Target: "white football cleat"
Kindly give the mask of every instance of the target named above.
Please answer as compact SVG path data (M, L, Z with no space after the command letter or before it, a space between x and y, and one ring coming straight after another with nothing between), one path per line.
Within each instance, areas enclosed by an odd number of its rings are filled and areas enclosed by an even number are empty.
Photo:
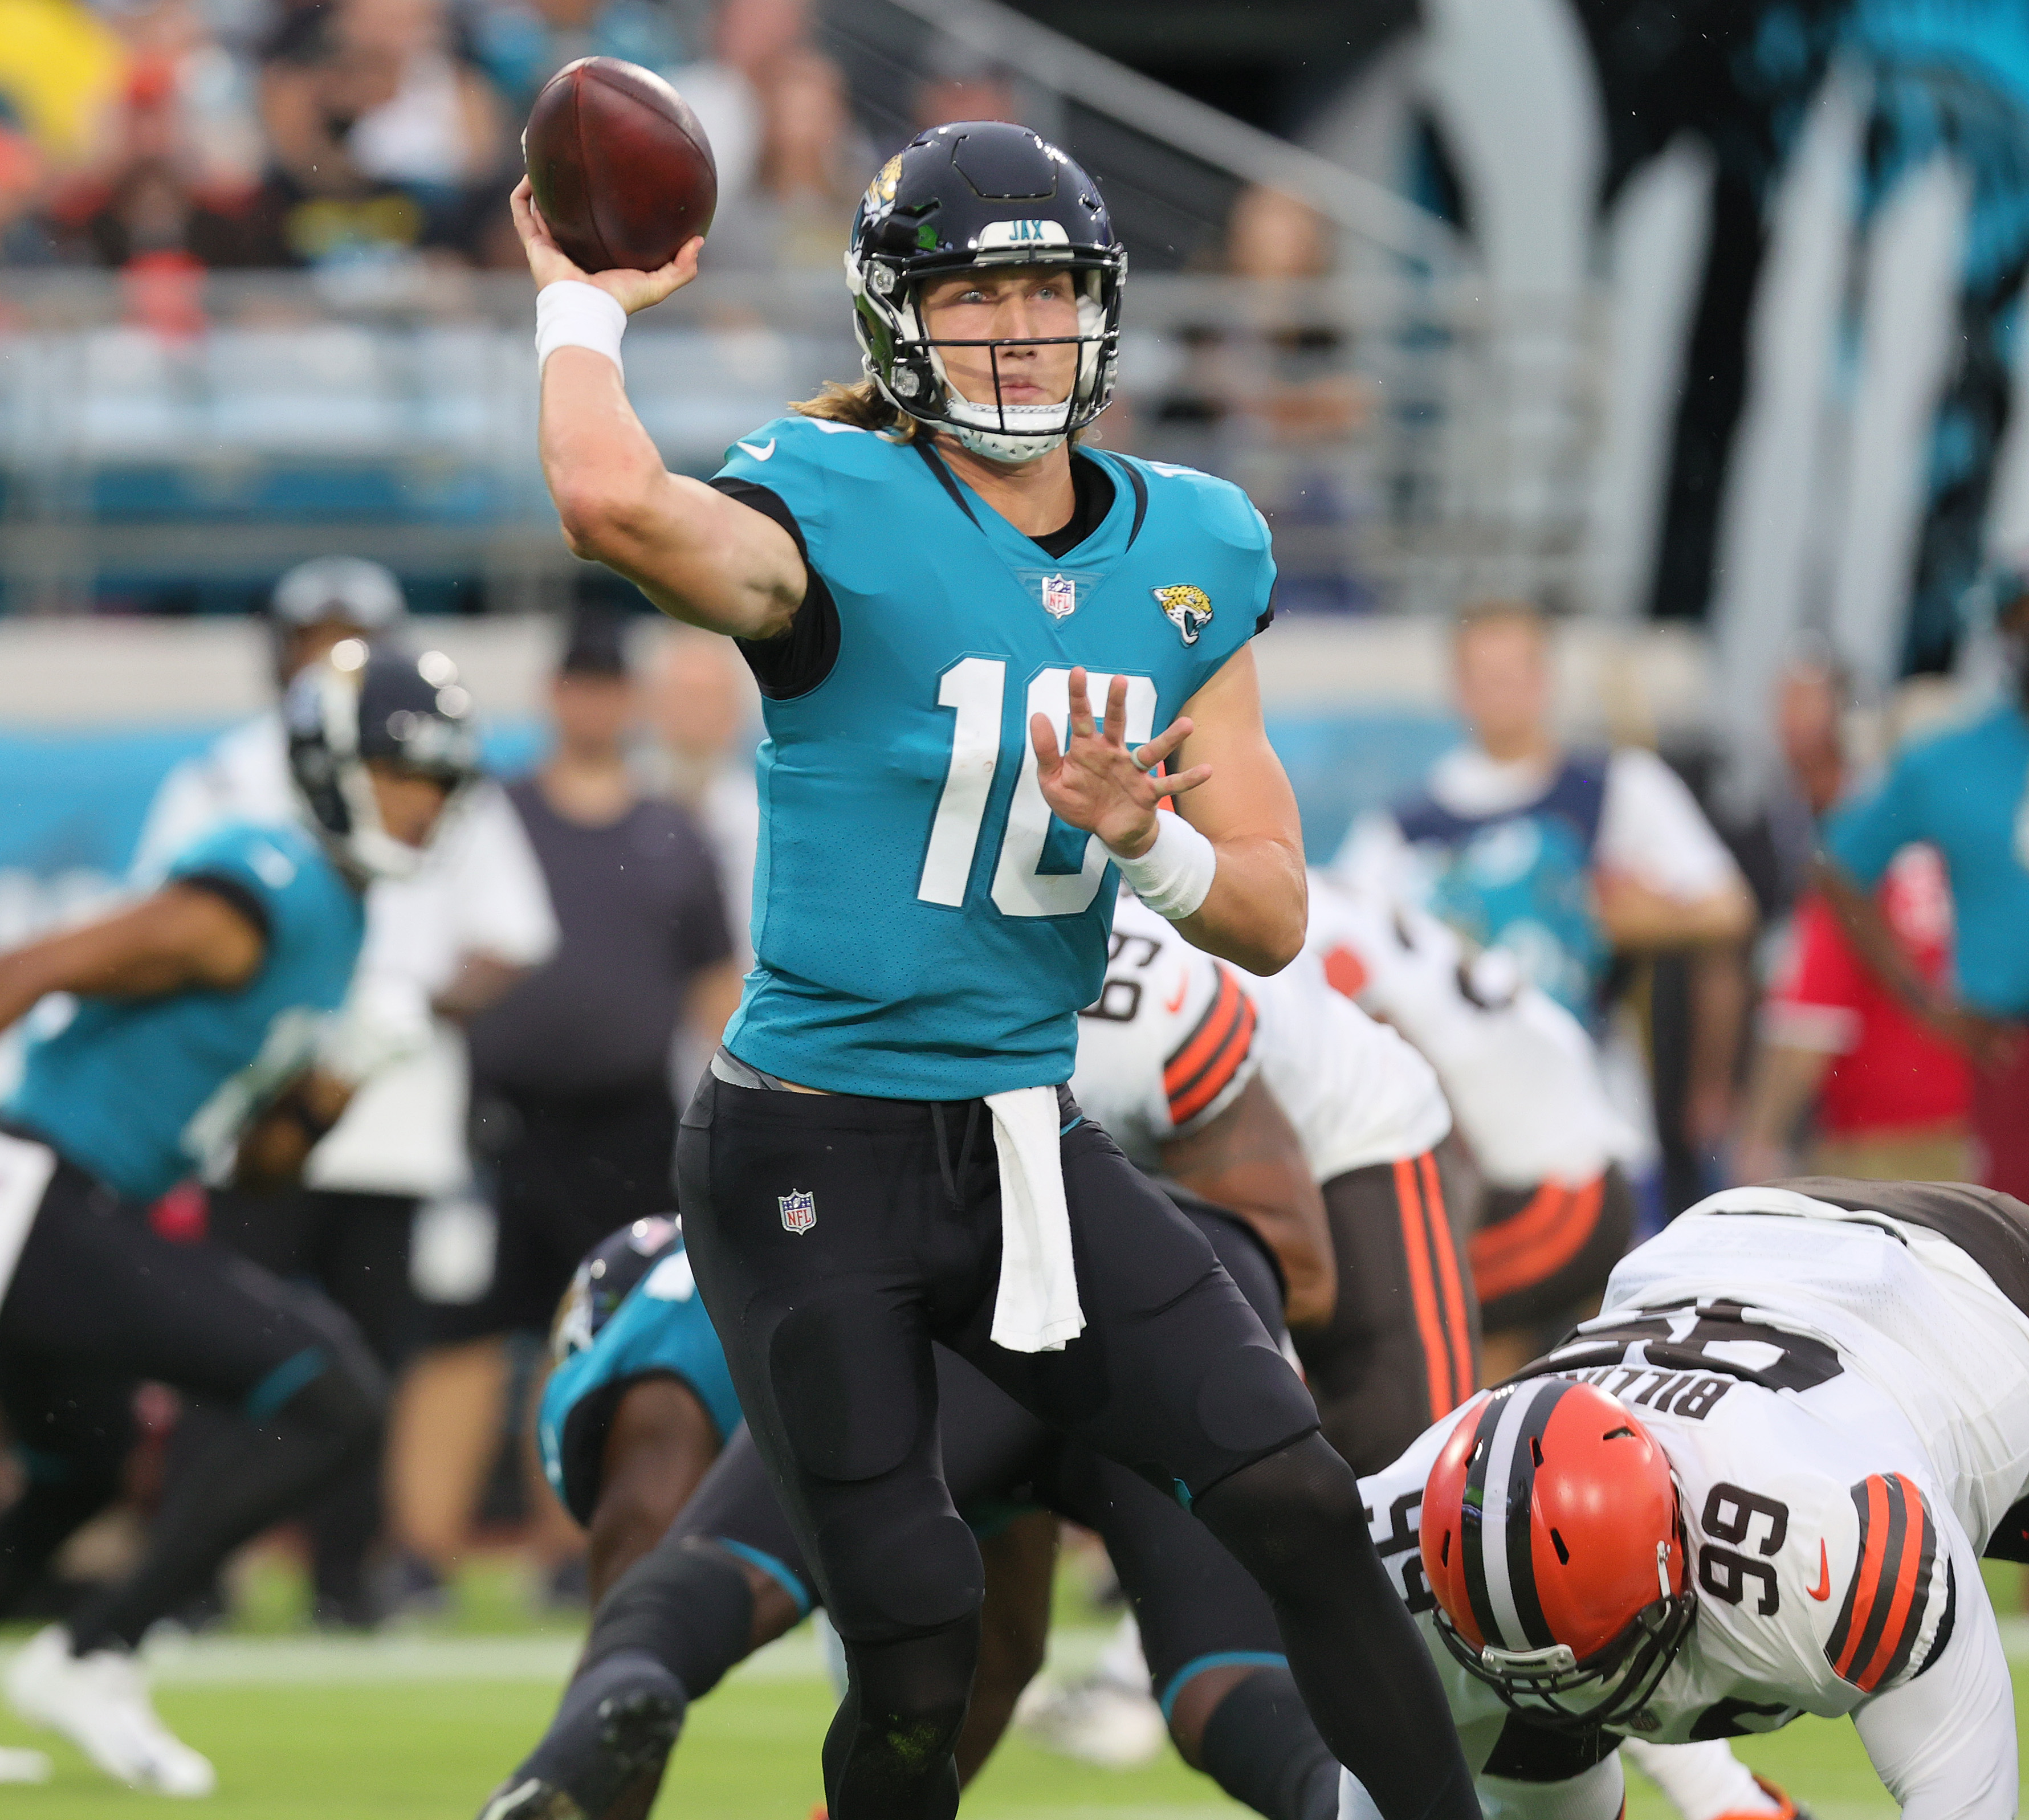
M217 1774L210 1762L172 1735L154 1710L139 1666L129 1653L98 1650L80 1658L71 1655L69 1634L60 1625L42 1630L14 1659L6 1670L4 1692L20 1717L66 1737L108 1775L135 1789L186 1798L207 1796L216 1790Z
M1017 1705L1014 1723L1033 1740L1052 1752L1107 1769L1123 1770L1142 1766L1159 1756L1168 1736L1160 1707L1147 1694L1095 1676L1064 1687L1040 1681L1026 1690Z
M40 1751L26 1748L0 1747L0 1784L31 1784L47 1781L53 1774L53 1765L48 1756Z

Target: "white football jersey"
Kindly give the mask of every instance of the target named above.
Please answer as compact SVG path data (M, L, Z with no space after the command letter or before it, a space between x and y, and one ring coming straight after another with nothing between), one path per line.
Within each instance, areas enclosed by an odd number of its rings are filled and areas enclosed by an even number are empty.
M1100 996L1081 1013L1073 1091L1080 1104L1141 1167L1157 1168L1163 1143L1197 1129L1225 1110L1258 1071L1295 1127L1314 1177L1321 1183L1365 1165L1421 1154L1448 1134L1451 1117L1433 1069L1404 1040L1330 989L1315 960L1304 958L1271 980L1247 974L1190 946L1165 919L1124 894L1116 910L1109 966Z
M1995 1523L2029 1488L2029 1321L1960 1248L1927 1229L1766 1188L1713 1196L1629 1255L1615 1271L1602 1311L1545 1364L1606 1388L1634 1410L1668 1457L1680 1493L1698 1603L1692 1637L1626 1733L1673 1744L1775 1729L1803 1713L1853 1715L1875 1768L1908 1816L2002 1818L2015 1812L2017 1789L2012 1686L1978 1555ZM1471 1763L1484 1765L1512 1717L1491 1691L1456 1662L1437 1634L1415 1544L1424 1479L1454 1423L1478 1408L1478 1399L1431 1429L1395 1466L1363 1482L1375 1541L1396 1572L1445 1680Z
M1432 915L1312 873L1307 947L1334 988L1400 1031L1434 1066L1460 1130L1486 1181L1498 1188L1527 1188L1549 1180L1582 1184L1632 1151L1635 1141L1608 1099L1593 1042L1575 1017L1526 978L1505 949L1485 950L1469 959L1459 936Z

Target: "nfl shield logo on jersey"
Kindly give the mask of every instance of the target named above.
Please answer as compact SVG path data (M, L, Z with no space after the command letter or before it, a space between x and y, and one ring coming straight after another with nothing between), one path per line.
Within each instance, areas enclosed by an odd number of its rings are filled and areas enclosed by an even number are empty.
M1045 611L1055 619L1066 618L1076 610L1076 584L1074 579L1058 575L1044 578L1041 585L1041 602Z
M809 1192L797 1191L777 1198L784 1229L794 1235L801 1236L814 1227L816 1218L814 1195Z

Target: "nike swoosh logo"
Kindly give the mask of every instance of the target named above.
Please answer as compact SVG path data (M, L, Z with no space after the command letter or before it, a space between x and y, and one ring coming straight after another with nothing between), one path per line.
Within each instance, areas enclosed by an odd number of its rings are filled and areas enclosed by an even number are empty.
M1828 1554L1825 1540L1820 1540L1820 1578L1818 1585L1808 1589L1810 1597L1821 1603L1829 1599L1831 1590Z
M1166 1004L1165 1010L1170 1014L1174 1015L1181 1009L1188 992L1189 981L1187 978L1179 983L1174 996Z
M765 461L771 458L776 449L776 439L770 438L766 444L757 446L740 440L735 444L737 447L756 461Z

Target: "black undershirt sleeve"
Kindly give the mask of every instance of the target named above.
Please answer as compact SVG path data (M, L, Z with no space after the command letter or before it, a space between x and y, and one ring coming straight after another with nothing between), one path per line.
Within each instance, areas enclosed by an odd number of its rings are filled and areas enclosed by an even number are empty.
M199 871L176 876L169 882L201 890L218 897L242 917L259 936L264 951L273 941L273 926L268 908L258 892L240 879L224 873Z
M771 490L738 477L719 476L707 483L714 489L770 518L789 533L806 562L807 592L787 631L770 639L733 639L764 697L777 700L790 699L810 691L825 680L836 662L840 643L840 626L836 604L822 576L810 562L803 529L786 503Z

